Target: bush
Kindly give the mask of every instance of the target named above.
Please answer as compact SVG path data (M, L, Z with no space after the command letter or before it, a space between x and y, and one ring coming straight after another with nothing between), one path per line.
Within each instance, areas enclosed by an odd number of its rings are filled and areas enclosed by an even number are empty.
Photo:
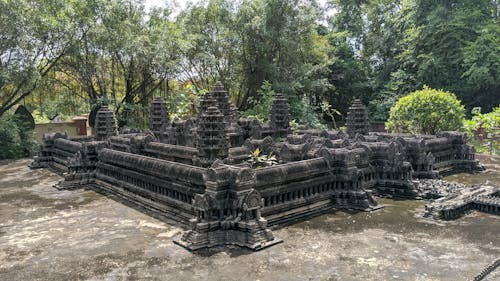
M435 134L440 131L455 130L461 130L465 117L465 110L463 106L454 94L447 92L429 88L425 85L422 90L415 91L406 96L399 99L391 109L389 118L386 124L387 128L393 132L401 132L419 134Z
M473 116L470 120L466 120L464 124L465 130L468 135L473 141L478 152L486 152L500 154L500 104L491 112L485 114L481 113L481 108L475 108L471 111Z
M275 95L275 91L273 89L273 85L268 81L264 81L261 87L258 91L259 99L254 99L253 97L249 97L249 104L252 107L241 113L245 116L251 118L256 118L263 122L269 121L270 115L270 110L271 110Z
M32 130L25 130L22 122L13 115L9 113L5 113L0 119L0 160L25 157L31 156L37 147Z

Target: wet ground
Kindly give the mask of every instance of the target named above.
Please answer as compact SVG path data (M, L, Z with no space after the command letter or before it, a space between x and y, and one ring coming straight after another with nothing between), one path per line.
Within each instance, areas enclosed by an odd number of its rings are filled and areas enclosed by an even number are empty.
M275 230L275 235L283 239L283 243L255 253L240 249L212 250L193 254L173 244L172 240L180 235L181 229L158 220L89 190L59 191L51 187L60 177L46 170L31 171L26 167L30 160L0 161L0 280L470 280L486 266L500 257L500 217L476 212L452 222L438 222L422 219L423 201L399 201L379 199L386 207L376 212L366 213L333 212L298 224ZM480 156L488 169L484 174L460 174L446 179L469 184L488 183L500 185L500 157ZM500 280L499 268L484 280Z

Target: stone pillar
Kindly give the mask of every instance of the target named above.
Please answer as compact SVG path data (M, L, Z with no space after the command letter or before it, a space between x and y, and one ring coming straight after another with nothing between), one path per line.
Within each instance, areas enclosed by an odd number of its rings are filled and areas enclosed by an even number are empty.
M227 158L229 154L229 140L227 134L227 124L224 120L224 117L217 107L211 106L207 108L206 112L202 112L198 119L196 134L197 136L196 143L196 147L198 150L198 161L200 166L208 167L217 159L223 160Z
M359 99L355 99L348 111L346 119L347 134L352 138L357 134L366 135L370 130L370 123L368 117L368 113L366 108Z
M105 140L110 137L117 135L116 121L113 113L107 106L103 106L97 111L95 121L95 128L94 126L95 134L95 138L97 141L101 141Z
M289 123L290 119L289 112L289 105L285 96L281 93L277 93L273 102L270 114L270 126L274 131L276 137L284 137L288 134L289 130Z

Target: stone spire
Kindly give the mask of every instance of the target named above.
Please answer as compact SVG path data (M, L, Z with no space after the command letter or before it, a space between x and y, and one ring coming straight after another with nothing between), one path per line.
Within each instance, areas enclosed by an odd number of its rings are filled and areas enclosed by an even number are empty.
M95 136L96 140L101 141L106 139L117 134L116 122L114 114L107 106L103 106L96 112L95 125Z
M196 147L198 150L198 157L201 166L208 167L217 159L223 160L228 157L229 151L229 140L227 134L227 124L224 119L224 115L214 106L209 106L206 111L202 111L198 119L197 130L196 129L197 135Z
M158 136L161 132L162 129L170 123L168 109L167 111L166 103L164 99L160 97L156 97L153 101L150 108L149 123L149 128L154 134Z
M362 134L367 134L370 130L370 123L368 117L368 113L366 108L359 99L355 99L352 104L349 108L347 115L346 122L347 132L350 137L354 137L357 133Z
M277 93L273 102L270 114L270 124L271 128L275 131L277 136L282 137L288 135L289 125L289 105L285 96L281 93Z
M219 81L217 81L213 87L211 93L212 97L214 98L217 103L217 107L224 117L225 122L229 122L231 118L231 103L229 97L228 91L224 88L223 84Z
M203 113L207 112L208 108L211 107L218 107L217 102L213 96L214 95L210 92L207 92L201 97L200 102L200 106L198 112L198 118L200 118L203 114Z

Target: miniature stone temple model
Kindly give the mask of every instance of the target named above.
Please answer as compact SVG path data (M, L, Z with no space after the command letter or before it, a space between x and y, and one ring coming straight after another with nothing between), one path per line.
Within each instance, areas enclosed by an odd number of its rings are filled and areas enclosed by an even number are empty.
M32 164L33 168L41 167L53 169L65 176L58 188L90 187L100 192L113 195L131 202L140 208L177 222L188 229L176 243L192 250L215 246L236 245L258 250L282 242L273 233L269 227L289 224L336 209L367 211L381 208L371 194L402 198L420 198L426 191L415 182L415 178L434 178L454 172L479 170L480 166L474 158L474 150L466 144L464 134L455 132L442 132L435 136L368 133L369 124L366 109L357 99L348 111L348 134L338 131L319 130L302 127L295 136L289 129L289 105L284 95L277 93L270 114L270 123L265 123L249 118L240 118L221 83L217 82L211 91L202 96L197 118L169 121L167 105L162 99L156 98L151 105L149 131L116 134L113 112L104 106L96 113L95 138L70 139L64 134L46 134L38 156ZM277 161L268 165L253 165L249 158L256 149L266 155L274 155Z

